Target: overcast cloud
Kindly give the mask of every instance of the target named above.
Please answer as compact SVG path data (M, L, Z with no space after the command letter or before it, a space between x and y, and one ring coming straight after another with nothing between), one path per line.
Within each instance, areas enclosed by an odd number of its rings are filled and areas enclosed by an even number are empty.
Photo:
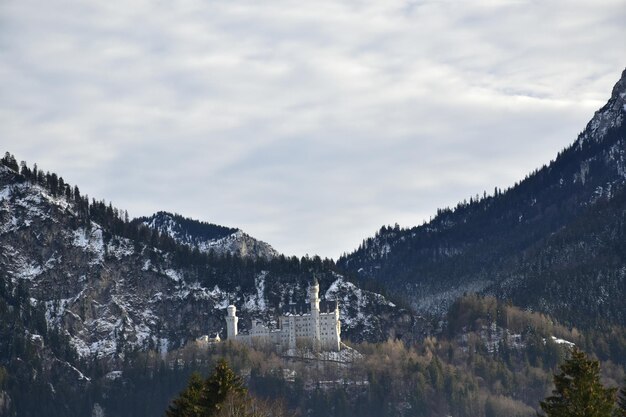
M58 173L92 197L109 199L135 217L164 209L202 220L240 228L289 255L317 254L330 257L352 250L384 224L418 225L442 207L497 186L505 188L553 157L576 138L596 109L603 105L626 64L626 2L596 0L460 1L293 1L129 0L0 0L0 145L20 159Z

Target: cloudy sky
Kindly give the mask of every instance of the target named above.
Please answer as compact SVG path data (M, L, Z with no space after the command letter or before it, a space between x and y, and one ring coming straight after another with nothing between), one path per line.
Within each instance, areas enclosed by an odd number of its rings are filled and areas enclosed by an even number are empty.
M505 188L550 159L576 138L596 109L603 105L626 64L626 0L530 0L508 1L435 0L417 1L382 0L250 1L176 0L0 0L0 150L59 174L92 197L107 199L137 217L163 209L214 223L239 227L288 254L338 257L385 224L418 225L442 207L497 186Z

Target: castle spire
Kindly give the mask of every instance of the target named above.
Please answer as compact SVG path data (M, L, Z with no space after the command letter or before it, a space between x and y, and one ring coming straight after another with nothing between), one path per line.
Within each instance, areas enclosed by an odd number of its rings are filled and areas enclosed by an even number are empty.
M309 296L311 308L311 313L313 332L313 346L315 351L320 351L320 310L319 287L319 283L314 275L314 279L309 288Z

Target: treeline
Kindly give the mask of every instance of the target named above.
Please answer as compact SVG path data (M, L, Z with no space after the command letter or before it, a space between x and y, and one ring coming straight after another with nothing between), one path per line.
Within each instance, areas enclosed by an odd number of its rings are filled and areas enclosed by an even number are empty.
M111 202L108 203L104 200L89 199L89 195L83 195L77 186L70 185L60 176L55 173L45 172L38 168L35 163L31 170L24 160L18 164L14 156L7 152L0 162L20 175L20 180L29 182L41 187L54 197L63 199L71 205L78 221L80 226L91 228L91 221L102 227L104 237L107 242L114 236L130 239L137 244L141 244L174 254L174 259L181 263L200 262L199 258L205 259L208 255L201 254L185 245L180 245L171 237L147 226L141 222L131 222L128 215L127 211L114 207Z
M111 383L115 387L100 403L106 410L110 409L121 416L140 416L156 415L155 407L164 410L171 399L182 390L187 379L195 370L205 375L220 358L225 358L239 374L246 376L246 384L255 396L271 400L282 399L289 409L296 410L303 416L324 417L448 416L487 417L533 416L539 400L543 399L549 387L552 371L534 368L513 370L500 360L479 352L469 355L460 349L449 358L449 345L430 338L422 347L408 347L396 340L380 344L362 344L355 347L365 356L353 363L344 365L328 361L307 361L287 360L276 355L225 343L206 350L186 348L169 354L164 358L153 355L149 359L141 355L123 377ZM171 381L178 381L178 387L171 387Z
M14 156L7 151L0 163L16 172L18 181L27 181L43 188L54 197L63 199L70 204L76 216L76 228L83 227L89 230L94 222L102 228L104 241L108 244L112 239L125 238L133 242L136 252L147 251L152 261L156 262L159 257L155 249L168 254L175 265L187 268L207 284L241 285L244 289L253 288L256 273L265 270L270 271L278 276L305 276L308 280L314 275L319 275L323 285L332 279L332 272L339 272L332 259L322 259L318 256L290 257L281 255L270 260L260 258L256 259L244 258L228 253L221 255L201 252L195 247L179 243L168 235L145 225L145 217L130 221L127 211L117 208L103 200L89 199L88 195L83 195L77 186L72 186L55 173L45 172L35 164L31 169L25 161L18 163ZM208 236L217 236L236 230L206 223L198 222L175 215L176 221L181 220L184 230L189 233L196 232Z
M376 344L362 343L354 346L363 356L346 365L326 360L287 359L271 352L266 352L227 342L205 347L189 345L182 349L170 352L164 357L154 354L140 354L130 361L123 377L114 382L129 410L135 410L134 416L155 415L141 412L145 405L143 398L160 398L158 405L164 410L168 400L182 390L186 381L194 370L206 375L220 358L226 359L240 375L244 375L247 387L258 398L283 399L289 409L298 410L301 416L348 417L357 415L365 417L408 416L436 417L452 415L462 417L535 417L540 402L550 394L554 374L569 356L570 346L553 340L552 336L579 343L582 349L587 349L585 333L562 326L548 316L525 311L492 298L470 295L460 300L451 310L441 334L425 338L422 342L409 346L396 339ZM601 360L602 382L614 388L624 381L624 367L608 359L597 358ZM118 401L113 395L106 400L114 407ZM171 386L171 381L177 381L177 387Z
M165 354L154 352L132 352L113 367L105 361L95 359L81 368L92 381L78 389L74 388L77 379L54 382L55 391L66 393L54 395L42 385L41 402L29 403L18 394L14 403L20 415L40 415L45 408L46 415L89 416L96 404L108 415L142 417L161 415L185 389L192 374L210 375L219 361L224 358L243 379L247 388L255 398L272 402L280 399L288 409L297 411L302 417L388 417L441 417L451 415L462 417L534 417L540 402L551 393L553 376L568 357L569 347L554 341L550 336L554 335L584 344L584 334L560 325L547 316L524 311L491 298L470 295L460 300L449 313L447 324L437 337L431 336L416 344L407 345L397 339L377 344L363 343L352 346L362 354L349 363L301 358L285 358L271 351L263 351L228 342L211 345L191 344ZM609 386L618 386L624 379L624 367L609 360L601 360L602 381ZM10 380L15 381L15 370L4 365ZM11 396L18 388L30 392L24 386L12 385ZM10 290L17 295L17 287ZM71 405L67 409L61 401Z
M470 294L460 298L452 304L447 313L445 333L450 338L461 333L479 332L487 328L493 333L490 327L495 326L500 330L506 329L507 333L500 344L501 353L511 349L512 335L517 334L526 347L525 351L530 363L534 366L554 368L563 357L556 354L552 337L574 343L586 352L590 352L601 361L613 364L619 369L626 368L626 327L612 324L598 322L597 328L583 330L563 325L547 314L525 310L513 305L508 301L503 301L492 296L484 296Z
M564 150L553 163L536 171L507 191L475 198L454 208L442 208L432 221L414 228L384 227L372 238L366 239L357 251L338 260L338 265L346 269L377 280L387 286L392 293L404 295L417 305L430 294L440 294L451 288L493 282L493 286L485 290L504 298L512 298L515 304L545 310L570 325L592 329L602 321L626 326L626 310L618 295L626 291L626 279L623 271L626 266L626 224L624 213L626 202L622 171L624 159L613 151L626 147L626 125L607 131L602 141L589 140L571 146Z
M581 142L576 142L559 152L557 158L526 175L525 178L504 190L496 187L491 194L486 191L459 202L455 207L438 208L435 216L422 225L402 229L397 223L393 226L382 226L375 236L364 240L354 254L345 254L339 262L355 262L354 255L380 245L380 241L392 243L409 238L427 238L433 247L446 246L437 244L440 238L446 243L451 236L457 241L475 238L481 240L485 235L506 231L507 227L517 228L522 223L544 221L537 224L543 227L557 226L573 218L579 208L589 202L588 197L610 197L600 191L618 179L618 187L623 185L619 166L607 167L607 163L620 162L611 157L608 161L597 155L610 155L616 144L622 144L626 137L626 124L607 130L602 141L589 140ZM588 160L589 164L587 168L588 176L581 179L581 163ZM415 247L414 250L420 250L424 247Z
M140 217L133 220L134 223L145 223L152 224L154 228L159 230L171 226L170 219L175 223L176 228L175 232L185 237L190 238L194 236L193 243L196 244L209 240L219 239L229 235L237 231L237 229L191 219L178 214L174 214L162 211L160 211L153 215L148 217Z

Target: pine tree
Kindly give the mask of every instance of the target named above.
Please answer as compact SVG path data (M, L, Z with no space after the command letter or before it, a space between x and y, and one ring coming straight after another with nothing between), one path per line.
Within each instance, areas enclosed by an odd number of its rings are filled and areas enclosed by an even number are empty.
M166 412L166 417L207 417L216 416L228 398L241 397L240 403L244 403L247 392L240 377L236 375L228 365L226 361L222 359L217 364L214 371L206 380L202 380L201 376L197 373L193 373L190 378L188 385L172 402Z
M17 172L19 172L19 167L17 162L14 156L8 152L6 152L4 158L0 159L0 163Z
M203 399L204 405L211 415L220 410L222 404L230 394L245 394L246 390L243 385L242 379L234 373L225 360L221 359L218 362L212 375L209 376L205 382L205 395Z
M553 391L553 395L540 402L541 409L546 413L544 417L610 417L613 409L616 392L616 388L605 388L600 382L600 367L598 361L588 359L585 353L574 347L571 353L571 358L565 361L560 367L561 373L554 376L555 389Z
M205 386L204 382L199 374L195 372L191 376L187 387L180 393L178 397L173 400L166 412L166 417L199 417L208 416L207 410L203 406L203 397Z

